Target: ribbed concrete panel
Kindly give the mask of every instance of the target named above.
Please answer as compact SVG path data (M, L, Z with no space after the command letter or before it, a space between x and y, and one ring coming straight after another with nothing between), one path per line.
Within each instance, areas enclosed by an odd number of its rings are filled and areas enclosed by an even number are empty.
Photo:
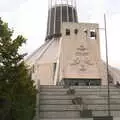
M57 60L58 51L59 47L59 39L55 40L54 41L51 45L50 45L48 49L46 49L46 50L42 56L38 58L38 64L52 63L55 63Z
M33 65L39 57L41 53L44 48L48 43L44 43L44 44L31 54L25 61L28 65Z
M55 6L49 9L48 14L48 21L47 32L47 36L53 36L55 34L60 34L61 32L61 28L62 22L72 22L77 23L78 21L77 12L75 7L68 5L58 5L56 6Z

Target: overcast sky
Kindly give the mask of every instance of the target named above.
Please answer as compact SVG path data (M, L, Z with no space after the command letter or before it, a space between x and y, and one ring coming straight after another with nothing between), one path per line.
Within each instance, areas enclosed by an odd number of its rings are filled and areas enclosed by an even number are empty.
M46 34L48 7L48 0L0 0L0 15L3 19L5 21L9 23L9 27L14 28L15 32L15 35L20 34L24 35L28 40L26 45L24 47L24 52L31 53L42 44L44 43L44 41ZM78 10L79 22L96 22L100 24L100 28L104 28L104 21L103 14L106 13L107 19L107 25L108 41L109 63L114 66L120 68L120 53L119 55L120 49L120 35L119 37L120 31L119 29L120 25L120 0L77 0L77 8ZM104 30L100 30L101 32L101 40L100 38L101 44L101 53L102 59L105 59L105 53Z

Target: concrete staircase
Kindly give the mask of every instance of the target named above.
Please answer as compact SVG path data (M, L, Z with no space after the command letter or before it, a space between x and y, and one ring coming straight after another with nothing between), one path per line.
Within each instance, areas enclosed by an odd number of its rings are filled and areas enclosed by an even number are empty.
M71 100L77 97L82 97L84 101L85 105L87 109L92 110L93 115L96 116L107 116L108 114L107 108L108 110L107 101L107 87L105 86L98 87L77 86L77 87L75 86L71 87L75 90L75 94L73 95L69 95L68 96L67 91L69 88L65 88L62 86L40 86L40 96L39 100L40 104L39 109L40 115L39 113L40 120L82 120L81 116L80 115L80 111L82 110L80 105L74 105ZM114 87L110 87L110 92L111 112L112 116L116 117L116 120L119 120L120 120L120 89ZM90 119L83 119L86 120L93 120L92 118ZM117 118L118 116L118 119Z

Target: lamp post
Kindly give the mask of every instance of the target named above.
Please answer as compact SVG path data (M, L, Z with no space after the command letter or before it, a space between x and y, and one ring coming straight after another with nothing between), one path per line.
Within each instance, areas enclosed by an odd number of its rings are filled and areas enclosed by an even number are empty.
M100 29L104 29L105 33L105 42L106 56L106 66L107 78L106 78L108 83L107 86L108 93L107 91L108 95L107 93L107 102L108 112L108 116L103 116L93 117L93 120L108 120L106 119L110 120L113 120L113 116L111 116L111 112L110 103L110 87L109 74L109 70L108 57L108 45L107 32L107 27L106 20L106 16L104 13L104 28L97 28Z
M104 28L99 28L97 29L101 29L105 31L105 43L106 57L106 72L107 76L106 74L107 86L107 100L108 112L108 116L111 116L110 103L110 87L109 74L109 70L108 57L108 45L107 32L107 25L106 18L106 14L104 14Z
M96 28L99 29L104 29L105 33L105 43L106 57L106 72L107 76L106 74L107 86L107 100L108 112L108 116L111 116L111 112L110 103L110 87L109 74L109 70L108 57L108 45L107 32L107 25L106 20L106 16L104 13L104 28ZM86 33L86 37L87 39L88 30L84 30L84 32Z
M110 103L110 87L109 74L109 70L108 57L108 44L107 31L107 25L106 18L106 14L104 14L104 28L99 28L97 29L101 29L105 31L105 43L106 57L106 72L107 76L106 74L107 86L107 100L108 112L108 116L111 116Z
M106 16L104 13L104 28L96 28L99 29L104 29L105 33L105 43L106 57L106 70L107 74L106 72L107 76L106 74L107 84L107 101L108 111L108 115L110 118L111 114L110 101L110 87L109 74L109 70L108 57L108 45L107 32L107 27L106 20ZM84 31L86 34L87 37L87 30Z
M105 44L106 48L105 46L106 50L106 64L107 74L107 78L108 86L107 84L108 90L108 95L107 99L108 107L108 116L111 116L110 103L110 88L109 75L109 70L108 66L109 68L108 63L108 45L107 32L106 18L106 15L104 13L104 23L105 37L105 42L106 46Z

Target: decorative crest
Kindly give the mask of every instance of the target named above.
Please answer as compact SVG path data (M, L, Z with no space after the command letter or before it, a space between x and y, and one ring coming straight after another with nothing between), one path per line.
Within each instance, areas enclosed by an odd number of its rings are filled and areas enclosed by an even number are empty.
M80 71L84 71L82 72L86 71L88 66L92 66L93 64L94 63L90 60L89 55L90 57L88 50L84 45L80 45L80 47L76 49L75 58L73 60L72 64L70 65L74 66L78 66Z

